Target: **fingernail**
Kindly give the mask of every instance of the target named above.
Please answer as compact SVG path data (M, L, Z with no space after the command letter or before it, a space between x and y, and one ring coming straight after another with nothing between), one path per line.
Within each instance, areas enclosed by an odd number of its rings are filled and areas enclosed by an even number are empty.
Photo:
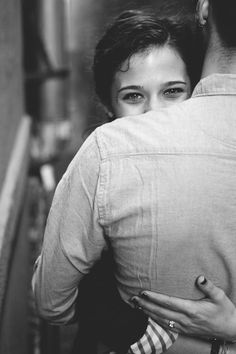
M145 292L141 292L140 295L142 298L148 298L148 294Z
M134 297L130 299L130 303L131 301L134 305L136 309L141 310L142 310L142 308L139 303L137 298L135 297Z
M138 303L138 299L135 297L133 297L129 300L135 305L140 305Z
M200 276L199 278L199 282L201 285L205 285L207 283L207 279L203 276Z

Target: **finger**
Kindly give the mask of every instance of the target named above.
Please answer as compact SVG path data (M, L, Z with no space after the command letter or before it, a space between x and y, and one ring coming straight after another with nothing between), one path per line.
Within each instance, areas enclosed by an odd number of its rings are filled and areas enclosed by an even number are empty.
M175 332L179 333L183 332L182 326L176 321L173 321L173 319L170 320L165 318L159 317L157 315L153 315L153 313L149 311L144 310L143 312L149 317L151 318L159 325L163 328L165 328ZM172 326L170 328L170 321L172 321ZM174 322L174 325L173 323Z
M188 315L191 313L194 305L194 301L170 296L164 294L152 292L150 291L145 291L141 292L140 297L146 301L145 304L148 302L148 303L152 303L158 306L166 308L170 310L182 313Z
M158 324L165 329L167 329L173 331L177 333L182 334L193 336L199 336L197 337L207 338L212 337L212 334L210 330L210 333L206 327L202 328L202 330L195 326L193 326L188 322L184 323L186 322L181 323L178 319L170 318L169 319L160 317L155 314L152 312L144 309L143 311L147 316L151 318ZM174 325L172 324L171 328L170 325L170 321L174 321Z
M200 275L197 279L197 284L199 288L206 296L208 298L216 302L223 301L225 296L225 295L224 291L220 288L214 285L212 282L202 275Z
M152 314L152 319L154 314L157 318L167 319L170 319L183 322L186 321L186 316L183 314L167 308L163 307L160 306L151 302L149 302L137 296L136 296L132 298L132 300L136 307L145 311L147 311Z

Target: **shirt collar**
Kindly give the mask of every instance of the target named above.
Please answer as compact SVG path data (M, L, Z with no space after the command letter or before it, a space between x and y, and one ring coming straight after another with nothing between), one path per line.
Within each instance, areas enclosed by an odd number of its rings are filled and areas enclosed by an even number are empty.
M236 95L236 75L232 74L212 74L200 80L200 81L196 86L193 92L192 97L200 96L215 95Z

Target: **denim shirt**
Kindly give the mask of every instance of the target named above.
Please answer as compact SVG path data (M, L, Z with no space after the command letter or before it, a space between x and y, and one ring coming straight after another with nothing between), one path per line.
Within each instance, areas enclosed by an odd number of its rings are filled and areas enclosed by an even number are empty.
M204 274L217 285L222 287L235 303L236 301L236 87L236 75L215 74L201 80L195 89L192 98L180 104L155 112L149 112L140 116L120 118L111 123L102 126L89 136L71 163L57 188L46 227L42 252L38 260L34 276L34 288L38 309L41 315L52 322L62 323L70 321L73 316L78 283L100 257L103 249L111 245L116 265L115 273L118 288L125 301L142 289L148 289L182 297L196 299L203 296L196 290L195 282L197 275Z

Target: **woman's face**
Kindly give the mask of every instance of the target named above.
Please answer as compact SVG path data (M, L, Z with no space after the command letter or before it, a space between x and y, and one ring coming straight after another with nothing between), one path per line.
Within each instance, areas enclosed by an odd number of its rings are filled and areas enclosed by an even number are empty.
M186 69L186 65L176 50L166 45L162 47L153 47L143 53L134 54L131 58L123 63L119 71L115 74L111 90L111 103L113 114L117 117L142 114L148 111L166 107L185 100L191 95L191 90L190 80Z

